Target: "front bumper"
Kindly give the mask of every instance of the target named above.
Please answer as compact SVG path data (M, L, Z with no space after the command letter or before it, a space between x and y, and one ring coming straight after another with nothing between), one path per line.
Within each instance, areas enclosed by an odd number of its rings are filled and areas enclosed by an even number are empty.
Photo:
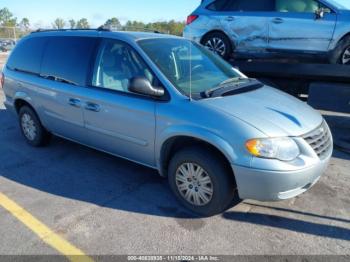
M320 178L322 174L326 171L331 155L325 159L310 167L295 171L274 171L253 169L251 168L232 165L232 168L234 172L237 184L238 192L241 199L249 199L261 201L277 201L289 199L297 196L305 192L315 184Z

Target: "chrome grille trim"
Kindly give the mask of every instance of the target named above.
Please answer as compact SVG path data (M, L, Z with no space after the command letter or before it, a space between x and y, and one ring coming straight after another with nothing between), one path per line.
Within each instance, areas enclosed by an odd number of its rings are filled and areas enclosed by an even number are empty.
M332 136L330 131L325 121L323 121L323 123L319 127L307 134L301 137L308 143L321 160L325 158L329 155L330 151L332 148Z

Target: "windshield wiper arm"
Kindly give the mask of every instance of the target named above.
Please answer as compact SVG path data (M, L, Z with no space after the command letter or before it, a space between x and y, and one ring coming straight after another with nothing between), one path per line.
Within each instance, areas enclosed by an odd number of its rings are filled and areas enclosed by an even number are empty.
M240 93L245 91L244 89L249 92L251 89L255 89L259 88L263 86L260 82L255 79L245 78L235 78L236 82L232 79L227 80L223 82L216 87L203 92L201 94L202 97L205 98L215 97L222 96L229 93L232 94Z

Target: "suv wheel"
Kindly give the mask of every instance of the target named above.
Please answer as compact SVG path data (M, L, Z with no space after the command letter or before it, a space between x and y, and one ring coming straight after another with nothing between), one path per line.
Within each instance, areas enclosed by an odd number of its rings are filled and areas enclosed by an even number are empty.
M350 64L350 45L348 46L347 46L343 53L341 57L341 64L346 65Z
M49 142L50 135L41 124L36 114L31 108L27 106L24 106L20 108L19 115L19 122L21 129L23 135L28 143L33 146L38 147L45 145Z
M210 50L219 55L225 59L229 59L232 53L232 47L229 39L222 33L218 32L214 32L209 34L202 39L202 44Z
M346 65L350 65L350 36L349 36L347 37L346 37L338 43L336 47L332 53L330 61L333 64L339 64Z
M229 206L233 199L235 191L235 184L233 175L220 158L215 154L207 151L203 148L199 147L195 147L182 150L176 153L172 159L169 166L168 180L171 188L177 198L185 207L198 214L204 216L212 216L223 212Z

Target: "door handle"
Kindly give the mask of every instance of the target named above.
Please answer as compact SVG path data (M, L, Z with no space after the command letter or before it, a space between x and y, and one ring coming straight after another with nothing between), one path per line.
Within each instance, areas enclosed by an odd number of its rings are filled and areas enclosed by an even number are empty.
M226 21L230 21L228 22L233 21L235 20L235 17L231 16L230 16L226 18Z
M99 112L100 110L100 106L97 104L89 102L86 103L84 108L87 110L95 112Z
M284 22L285 21L281 18L275 18L271 21L276 24L280 24Z
M81 101L79 99L71 98L70 98L68 102L69 104L70 105L74 107L80 108L81 106Z

